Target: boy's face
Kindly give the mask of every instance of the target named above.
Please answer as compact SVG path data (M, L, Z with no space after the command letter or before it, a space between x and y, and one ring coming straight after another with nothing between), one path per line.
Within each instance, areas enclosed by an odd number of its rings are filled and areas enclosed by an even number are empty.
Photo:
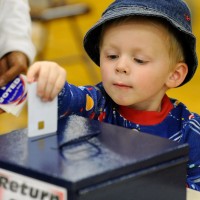
M155 24L145 20L133 20L116 25L112 25L106 28L103 34L100 49L100 66L103 84L107 93L117 104L131 107L138 110L144 110L159 111L162 98L168 88L167 87L166 82L169 77L171 66L170 68L169 51L169 47L167 43L167 31L161 25Z

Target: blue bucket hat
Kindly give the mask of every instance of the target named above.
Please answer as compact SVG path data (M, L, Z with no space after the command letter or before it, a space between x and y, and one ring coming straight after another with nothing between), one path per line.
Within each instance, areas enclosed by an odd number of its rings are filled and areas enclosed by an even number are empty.
M100 36L102 28L102 25L110 21L121 17L130 16L151 16L163 19L164 20L169 23L175 28L182 39L182 44L184 49L186 62L188 66L188 73L182 85L189 81L193 76L196 70L198 64L196 52L196 39L192 32L191 21L191 14L189 9L187 5L184 1L180 0L116 0L103 12L102 16L98 22L87 32L84 38L83 43L85 49L90 58L99 66L100 62L99 43Z

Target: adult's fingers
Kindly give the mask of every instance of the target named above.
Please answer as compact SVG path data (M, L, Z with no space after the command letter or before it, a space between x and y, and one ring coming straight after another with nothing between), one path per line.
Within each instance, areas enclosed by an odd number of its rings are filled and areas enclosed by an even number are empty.
M15 65L17 66L13 66L10 68L5 72L4 73L1 77L2 83L4 85L11 81L22 72L22 70L19 66Z
M7 82L6 80L5 73L8 69L7 62L6 64L6 59L4 58L3 57L0 61L0 87L4 86Z

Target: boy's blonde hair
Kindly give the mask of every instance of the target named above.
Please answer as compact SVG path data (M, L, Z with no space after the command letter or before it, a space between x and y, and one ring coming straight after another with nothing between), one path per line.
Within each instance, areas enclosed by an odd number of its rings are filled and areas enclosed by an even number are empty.
M119 25L123 24L127 22L131 22L133 20L145 20L149 21L153 25L158 25L164 27L167 33L166 44L168 45L170 64L170 68L172 68L177 63L181 62L185 62L184 48L183 47L181 39L178 35L177 31L167 22L159 18L154 17L136 16L128 16L126 17L122 17L117 19L111 20L103 25L102 28L102 30L100 36L99 47L101 47L102 43L102 39L105 31L108 27L112 26Z

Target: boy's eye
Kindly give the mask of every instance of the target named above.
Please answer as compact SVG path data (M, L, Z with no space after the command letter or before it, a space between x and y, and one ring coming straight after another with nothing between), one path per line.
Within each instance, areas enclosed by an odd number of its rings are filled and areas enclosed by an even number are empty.
M133 59L137 62L137 63L142 64L146 63L146 61L136 58Z
M108 55L107 58L111 59L115 59L119 57L116 55Z

